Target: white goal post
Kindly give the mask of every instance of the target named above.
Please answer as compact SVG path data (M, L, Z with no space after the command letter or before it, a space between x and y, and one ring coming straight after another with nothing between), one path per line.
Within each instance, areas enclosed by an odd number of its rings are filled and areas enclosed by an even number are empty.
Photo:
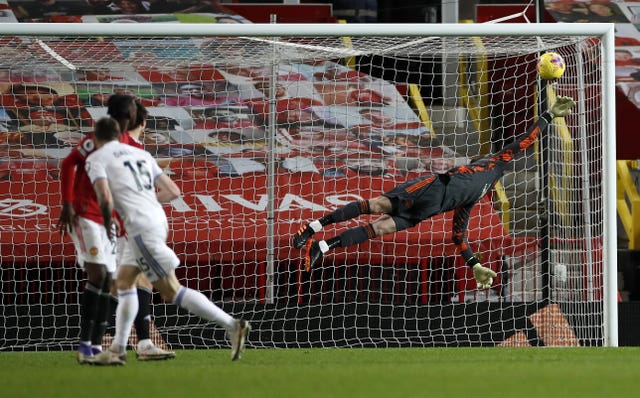
M169 242L183 263L176 273L184 284L202 291L231 313L253 321L249 347L531 346L618 346L617 309L614 24L196 24L0 23L0 137L1 312L5 321L0 330L0 350L74 349L77 340L83 274L74 264L73 244L55 230L60 206L59 162L105 113L104 98L115 91L135 94L150 112L144 146L182 187L183 196L166 208L172 230ZM375 197L399 183L428 172L438 173L499 149L532 125L558 95L570 95L578 102L572 115L554 122L532 149L514 161L514 167L472 213L467 238L482 262L499 273L493 289L480 293L451 241L451 214L439 215L411 229L335 252L309 273L300 266L304 252L292 247L291 236L303 222L315 219L351 201ZM172 348L226 347L224 332L155 299L155 327ZM535 59L546 50L561 53L568 67L564 76L551 84L536 78ZM324 229L325 239L371 219L364 217Z

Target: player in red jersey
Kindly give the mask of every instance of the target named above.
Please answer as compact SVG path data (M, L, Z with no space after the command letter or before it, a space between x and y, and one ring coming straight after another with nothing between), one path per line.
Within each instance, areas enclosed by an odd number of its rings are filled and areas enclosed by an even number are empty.
M116 269L116 242L110 240L102 222L102 218L95 193L84 167L87 156L95 150L95 143L91 132L78 144L62 162L60 177L63 203L58 225L61 234L69 233L73 239L79 265L87 272L87 283L84 288L81 307L80 339L77 356L80 364L91 363L93 356L101 350L103 337L110 314L110 289L112 281L112 274ZM118 121L123 131L128 131L129 127L135 127L137 110L133 96L113 95L108 104L108 113ZM142 145L128 134L122 134L120 141L138 147ZM150 299L146 305L148 309Z

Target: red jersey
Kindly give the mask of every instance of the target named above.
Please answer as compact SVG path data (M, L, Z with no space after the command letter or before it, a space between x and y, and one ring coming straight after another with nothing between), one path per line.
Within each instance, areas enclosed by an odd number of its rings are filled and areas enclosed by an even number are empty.
M75 211L76 215L89 219L100 224L103 222L102 217L97 200L97 196L85 170L85 163L86 159L96 148L92 133L90 133L62 160L60 177L63 202L71 202ZM142 149L144 145L132 137L127 132L120 135L120 142Z

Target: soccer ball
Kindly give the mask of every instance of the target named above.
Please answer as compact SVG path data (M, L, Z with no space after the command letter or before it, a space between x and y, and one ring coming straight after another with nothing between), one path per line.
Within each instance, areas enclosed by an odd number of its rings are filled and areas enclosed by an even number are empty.
M537 66L537 70L540 77L545 80L555 80L559 78L564 74L566 67L565 63L562 57L558 54L554 52L548 52L541 55L538 61Z

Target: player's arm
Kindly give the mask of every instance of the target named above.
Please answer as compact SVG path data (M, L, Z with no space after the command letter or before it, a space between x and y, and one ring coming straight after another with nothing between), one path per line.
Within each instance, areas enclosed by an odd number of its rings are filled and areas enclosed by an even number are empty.
M494 271L489 268L482 266L470 247L466 236L466 232L468 225L470 213L473 205L461 207L454 210L453 221L453 234L452 238L454 243L458 246L460 255L462 256L468 266L471 267L479 289L486 289L491 287L493 280L497 275Z
M466 235L466 231L468 226L470 212L473 206L466 206L466 207L455 208L453 215L453 222L452 239L455 245L458 247L459 253L463 258L468 266L472 268L475 264L479 264L478 260L474 255L473 251L470 249Z
M63 160L61 163L60 177L62 200L62 207L58 222L57 227L62 235L68 232L71 233L74 225L76 216L72 205L73 199L73 184L77 165L81 163L82 159L82 156L75 147Z
M155 185L158 189L157 194L157 198L160 203L167 203L179 197L180 197L181 193L180 189L170 177L163 173L160 173L155 179Z
M167 203L181 196L181 192L180 189L170 177L166 175L157 163L158 162L149 155L148 155L151 160L152 174L155 187L158 189L156 193L157 200L161 203Z
M570 97L566 96L562 96L557 98L549 110L541 114L538 119L525 133L520 135L511 143L502 148L499 152L490 158L495 161L510 161L519 153L524 151L534 144L539 135L546 130L554 118L567 116L575 105L574 100Z
M113 202L113 197L110 190L106 171L104 165L96 158L94 162L92 158L97 155L92 155L87 158L85 165L85 169L96 193L97 200L103 220L103 224L110 239L113 238L114 228L112 228Z
M101 178L94 181L93 185L95 190L99 206L103 220L103 224L110 239L113 230L112 225L113 203L113 198L106 178Z

